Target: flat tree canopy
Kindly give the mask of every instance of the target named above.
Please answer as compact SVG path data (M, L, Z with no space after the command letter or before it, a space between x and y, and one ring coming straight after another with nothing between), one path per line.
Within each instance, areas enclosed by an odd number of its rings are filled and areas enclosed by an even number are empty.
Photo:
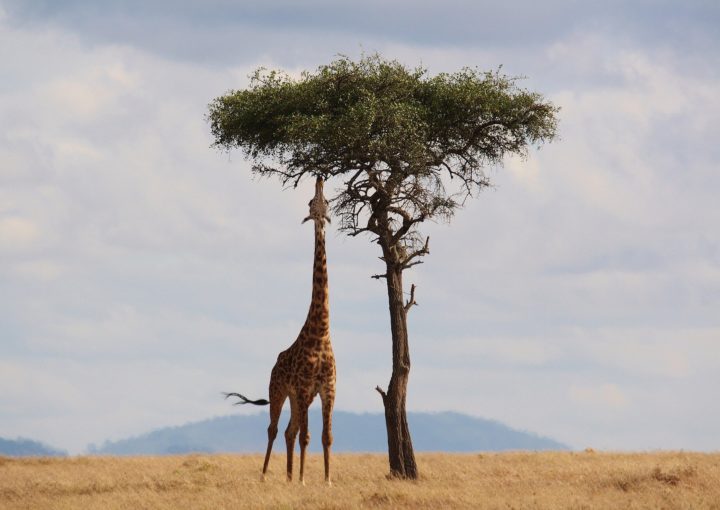
M240 148L253 162L254 173L278 176L284 184L296 186L305 176L316 175L340 181L337 193L331 200L335 214L340 217L340 229L353 236L367 231L381 247L386 272L374 276L387 279L393 348L393 372L387 393L378 388L385 406L391 473L412 479L418 476L405 415L405 394L410 364L407 331L407 312L414 303L414 285L407 303L403 297L402 271L421 262L420 258L429 253L428 239L422 239L417 226L429 219L450 219L466 199L490 184L485 168L501 164L506 154L526 155L529 147L555 138L558 108L538 94L518 87L518 80L495 71L483 72L472 68L430 76L424 67L412 69L374 54L355 61L343 56L295 79L279 71L256 70L247 89L232 91L210 103L208 119L218 148Z

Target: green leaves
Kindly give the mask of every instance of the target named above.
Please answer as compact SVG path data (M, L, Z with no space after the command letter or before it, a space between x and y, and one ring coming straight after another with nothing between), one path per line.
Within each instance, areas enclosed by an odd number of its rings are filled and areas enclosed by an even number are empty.
M411 69L375 54L353 61L344 55L312 72L304 72L299 79L293 79L281 72L257 69L247 90L232 91L210 103L208 117L216 146L227 149L239 148L255 162L254 170L262 174L276 174L286 183L296 184L307 174L344 177L347 189L335 198L336 212L343 219L342 227L354 234L365 229L377 233L384 228L405 235L412 235L415 224L434 217L450 218L465 196L470 195L489 184L482 169L487 165L501 163L506 153L526 155L528 146L552 140L556 134L558 109L539 94L517 87L518 79L470 68L431 76L421 67ZM443 184L442 176L450 176L458 185L458 191L447 193Z
M210 105L209 118L216 145L225 148L239 147L252 158L275 156L281 164L292 166L298 162L323 168L333 174L379 163L399 162L413 169L440 165L441 161L461 155L469 157L473 166L499 162L506 152L523 152L527 144L547 141L555 136L557 108L543 101L542 96L517 88L516 80L502 75L466 68L456 73L429 77L423 68L409 69L397 62L384 60L377 54L355 61L343 56L313 73L305 72L299 80L293 80L283 73L261 69L256 71L247 90L235 91L214 100Z

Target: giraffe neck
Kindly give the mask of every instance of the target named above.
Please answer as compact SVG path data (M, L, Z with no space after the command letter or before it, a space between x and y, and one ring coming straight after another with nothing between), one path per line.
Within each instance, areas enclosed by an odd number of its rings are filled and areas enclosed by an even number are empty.
M313 266L312 296L309 313L306 322L306 326L314 336L324 337L328 337L329 333L329 296L328 285L327 264L325 246L325 236L324 229L316 223L315 228L314 261Z

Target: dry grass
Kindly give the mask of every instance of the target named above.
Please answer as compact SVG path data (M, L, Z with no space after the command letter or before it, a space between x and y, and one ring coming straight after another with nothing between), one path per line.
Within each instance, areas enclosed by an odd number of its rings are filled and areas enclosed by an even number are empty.
M372 454L340 454L333 457L334 485L329 488L322 483L322 457L310 456L305 487L284 481L284 457L273 456L269 480L262 484L259 474L262 458L258 455L200 455L157 457L98 457L15 459L0 457L0 509L83 509L204 508L208 509L265 508L434 508L548 508L557 509L624 508L659 508L720 509L720 454L675 453L611 454L589 451L580 453L422 454L417 457L422 479L416 482L388 480L386 456Z

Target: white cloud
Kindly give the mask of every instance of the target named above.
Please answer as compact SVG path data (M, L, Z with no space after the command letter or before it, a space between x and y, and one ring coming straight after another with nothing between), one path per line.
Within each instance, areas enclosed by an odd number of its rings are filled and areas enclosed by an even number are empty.
M617 385L605 383L601 385L592 387L572 386L568 389L571 399L579 403L586 411L590 410L594 413L606 413L608 409L623 408L631 404L628 398Z
M52 260L35 259L17 263L10 268L13 273L18 276L35 280L46 281L50 281L58 279L64 273L64 267L57 262Z
M0 220L2 364L0 376L1 435L30 435L78 452L87 444L229 411L218 391L236 389L263 396L276 355L293 341L308 309L311 247L310 227L301 225L312 183L283 192L274 181L251 181L241 155L214 152L204 117L207 102L228 89L242 86L253 64L282 62L288 55L271 52L225 69L175 61L128 46L92 44L58 30L19 29L1 26L0 60L10 79L0 85ZM484 193L456 217L451 227L428 224L432 254L405 279L418 284L418 306L410 314L412 370L409 403L411 409L451 409L501 420L581 446L617 448L685 447L710 449L719 420L707 388L718 385L720 256L717 161L710 128L720 112L717 76L711 72L681 72L683 59L673 52L626 46L597 32L526 50L426 47L382 41L366 46L435 71L470 65L493 68L504 61L510 74L529 73L528 87L540 89L561 106L561 141L493 173L498 189ZM369 278L379 266L377 249L365 239L347 239L331 230L328 239L335 350L339 369L337 409L380 410L374 387L388 380L391 354L383 284ZM292 61L289 71L315 66L323 50ZM700 424L692 428L671 418L678 410Z
M39 237L39 227L31 220L20 217L11 217L0 218L0 246L5 250L17 250L31 245Z
M118 60L121 55L112 55L116 52L103 52L109 63L93 63L91 67L83 70L83 74L74 74L53 79L39 87L33 95L44 99L40 106L50 111L56 111L65 112L67 116L64 120L68 122L72 117L72 123L96 122L99 116L108 116L122 112L120 101L123 95L131 93L137 90L137 78L126 71Z

